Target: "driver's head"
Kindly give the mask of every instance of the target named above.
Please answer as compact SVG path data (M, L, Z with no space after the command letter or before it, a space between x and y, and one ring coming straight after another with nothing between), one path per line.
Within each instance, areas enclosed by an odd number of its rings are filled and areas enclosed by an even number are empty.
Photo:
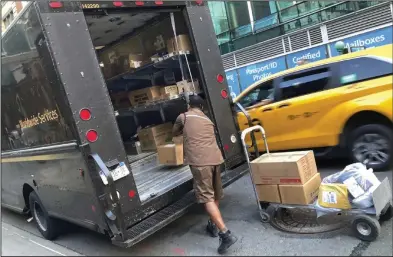
M201 97L195 94L191 95L189 95L189 107L192 108L197 108L202 110L203 109L204 101Z

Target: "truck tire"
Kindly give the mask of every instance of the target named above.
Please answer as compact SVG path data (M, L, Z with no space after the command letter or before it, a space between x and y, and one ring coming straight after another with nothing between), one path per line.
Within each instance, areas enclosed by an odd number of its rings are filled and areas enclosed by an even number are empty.
M349 133L349 139L348 150L352 162L360 162L366 164L367 167L372 169L376 171L383 170L387 170L391 166L392 162L393 149L392 145L393 139L393 133L392 129L384 125L378 124L370 124L358 127Z
M42 235L45 239L52 240L56 238L58 236L59 232L58 222L54 219L50 217L47 211L43 205L37 194L34 191L30 193L29 197L29 201L30 211L33 218L36 224L38 229Z

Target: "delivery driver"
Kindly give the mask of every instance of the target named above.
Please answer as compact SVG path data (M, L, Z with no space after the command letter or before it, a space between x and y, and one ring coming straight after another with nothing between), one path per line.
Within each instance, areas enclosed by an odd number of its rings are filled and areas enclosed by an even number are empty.
M221 166L223 162L223 158L215 137L214 124L202 111L203 107L203 99L197 95L189 95L189 108L187 112L179 115L176 120L173 129L173 136L183 135L185 162L186 165L190 165L194 180L194 190L198 203L202 203L210 217L206 228L208 233L213 237L219 236L220 240L218 251L221 254L238 240L227 228L222 218L219 208L219 201L223 196L223 192L221 180Z

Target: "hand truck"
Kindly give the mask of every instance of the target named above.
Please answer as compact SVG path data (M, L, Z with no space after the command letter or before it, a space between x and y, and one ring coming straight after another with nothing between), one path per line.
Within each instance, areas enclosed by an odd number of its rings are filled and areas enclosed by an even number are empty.
M257 144L254 136L253 138L254 131L258 131L261 133L264 143L267 155L271 155L268 146L265 131L262 126L257 125L244 129L241 134L241 140L248 165L251 180L260 216L263 223L269 223L276 210L279 208L292 209L296 208L313 209L321 212L342 214L343 217L351 216L352 230L356 237L364 241L374 241L379 235L381 229L379 219L391 219L393 210L392 192L388 178L385 178L372 194L374 205L374 207L363 209L352 209L348 210L332 209L317 207L316 202L308 205L298 205L275 203L268 203L266 208L261 205L253 178L251 168L248 147L245 141L247 134L251 133L254 148L258 151ZM259 157L259 152L255 154Z

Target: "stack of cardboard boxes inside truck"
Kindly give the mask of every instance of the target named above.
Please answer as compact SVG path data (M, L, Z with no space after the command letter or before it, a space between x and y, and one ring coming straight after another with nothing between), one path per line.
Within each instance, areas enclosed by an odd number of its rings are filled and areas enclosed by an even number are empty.
M304 205L312 203L318 197L318 190L321 183L321 178L319 173L318 173L313 151L297 151L295 152L288 152L265 154L256 159L251 162L251 167L252 175L258 195L259 201L266 202L289 204L295 204Z

